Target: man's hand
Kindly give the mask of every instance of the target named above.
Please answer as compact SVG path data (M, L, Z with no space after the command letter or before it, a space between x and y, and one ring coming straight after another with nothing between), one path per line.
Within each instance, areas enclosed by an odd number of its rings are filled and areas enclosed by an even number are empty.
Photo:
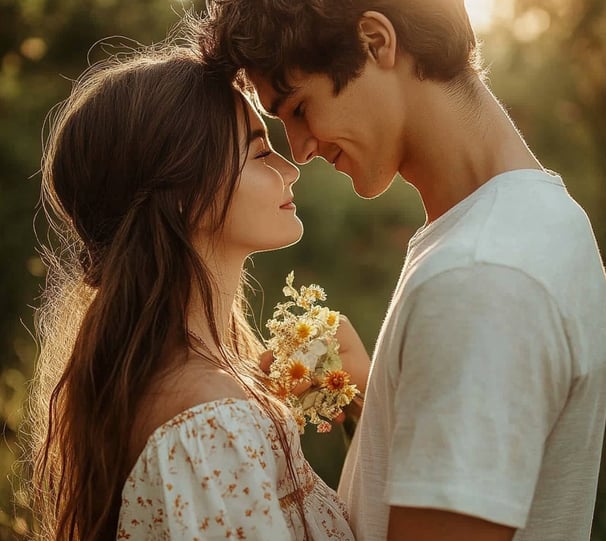
M429 509L404 507L391 507L387 541L512 541L516 529L510 527L497 524L469 516L445 511Z
M339 355L342 361L343 369L351 375L351 383L356 384L361 393L365 393L370 366L370 358L357 332L348 318L341 314L339 327L336 333L336 337L339 343Z

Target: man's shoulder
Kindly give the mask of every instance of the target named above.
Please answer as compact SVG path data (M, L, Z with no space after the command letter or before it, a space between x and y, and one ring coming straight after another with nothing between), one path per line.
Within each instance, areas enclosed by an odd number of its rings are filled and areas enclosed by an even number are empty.
M511 177L485 191L467 211L449 226L412 252L407 269L409 290L439 274L452 270L480 266L505 267L527 275L555 294L574 276L584 275L591 279L599 279L602 266L592 229L585 212L570 196L559 178L540 172L527 171Z

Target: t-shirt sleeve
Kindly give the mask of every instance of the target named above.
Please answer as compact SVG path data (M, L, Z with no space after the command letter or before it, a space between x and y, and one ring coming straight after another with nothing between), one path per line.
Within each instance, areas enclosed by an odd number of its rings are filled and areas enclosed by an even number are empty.
M413 305L404 329L401 356L397 361L395 427L391 443L386 500L389 505L435 508L469 515L517 528L525 527L539 473L546 440L567 399L571 372L566 336L557 306L541 285L520 271L492 265L478 265L473 267L447 271L431 279L413 291Z
M259 423L264 421L251 414L249 407L235 404L218 408L211 412L197 415L166 435L155 445L150 447L145 458L145 467L129 477L124 490L118 539L139 539L204 540L245 539L250 540L287 539L291 537L277 494L277 463L266 435Z

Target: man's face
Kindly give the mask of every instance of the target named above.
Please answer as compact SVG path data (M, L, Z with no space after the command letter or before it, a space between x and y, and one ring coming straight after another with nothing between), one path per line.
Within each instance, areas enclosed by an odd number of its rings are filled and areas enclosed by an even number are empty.
M335 96L332 79L322 74L306 74L294 72L289 81L295 89L293 93L284 99L279 96L268 81L257 75L251 74L261 104L268 113L281 119L284 124L293 156L298 163L303 164L318 156L333 164L337 170L351 177L355 192L363 198L372 198L381 194L388 188L399 169L401 161L401 131L397 114L393 108L398 103L393 87L394 82L377 67L367 64L360 76L352 81Z

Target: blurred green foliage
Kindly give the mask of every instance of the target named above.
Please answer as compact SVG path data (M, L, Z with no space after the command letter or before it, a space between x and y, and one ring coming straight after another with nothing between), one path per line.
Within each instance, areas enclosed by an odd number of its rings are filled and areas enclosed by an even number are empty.
M26 390L36 354L35 342L29 334L33 326L33 310L43 282L44 270L37 253L33 222L44 235L44 221L37 213L42 132L46 112L69 93L71 83L86 67L86 56L92 44L109 36L126 36L146 44L161 40L190 2L157 0L0 0L0 260L0 431L0 539L23 539L28 529L28 516L18 460L24 444L18 436ZM490 83L544 165L563 174L570 190L590 215L602 250L606 249L606 4L602 0L511 0L498 3L510 12L483 36ZM325 163L316 161L303 169L301 179L295 187L299 212L307 230L302 242L284 251L254 256L250 269L261 286L251 300L260 329L279 297L285 274L295 268L298 283L316 282L325 286L331 306L347 314L358 328L368 350L372 349L401 265L408 240L425 216L415 190L398 179L388 194L374 201L362 201L354 195L349 182ZM336 483L345 446L342 430L336 430L329 441L306 434L305 442L309 458L331 485ZM606 467L602 470L593 541L606 541ZM277 148L288 154L282 127L272 121L271 132ZM193 2L199 10L204 2ZM99 54L99 46L90 53Z

